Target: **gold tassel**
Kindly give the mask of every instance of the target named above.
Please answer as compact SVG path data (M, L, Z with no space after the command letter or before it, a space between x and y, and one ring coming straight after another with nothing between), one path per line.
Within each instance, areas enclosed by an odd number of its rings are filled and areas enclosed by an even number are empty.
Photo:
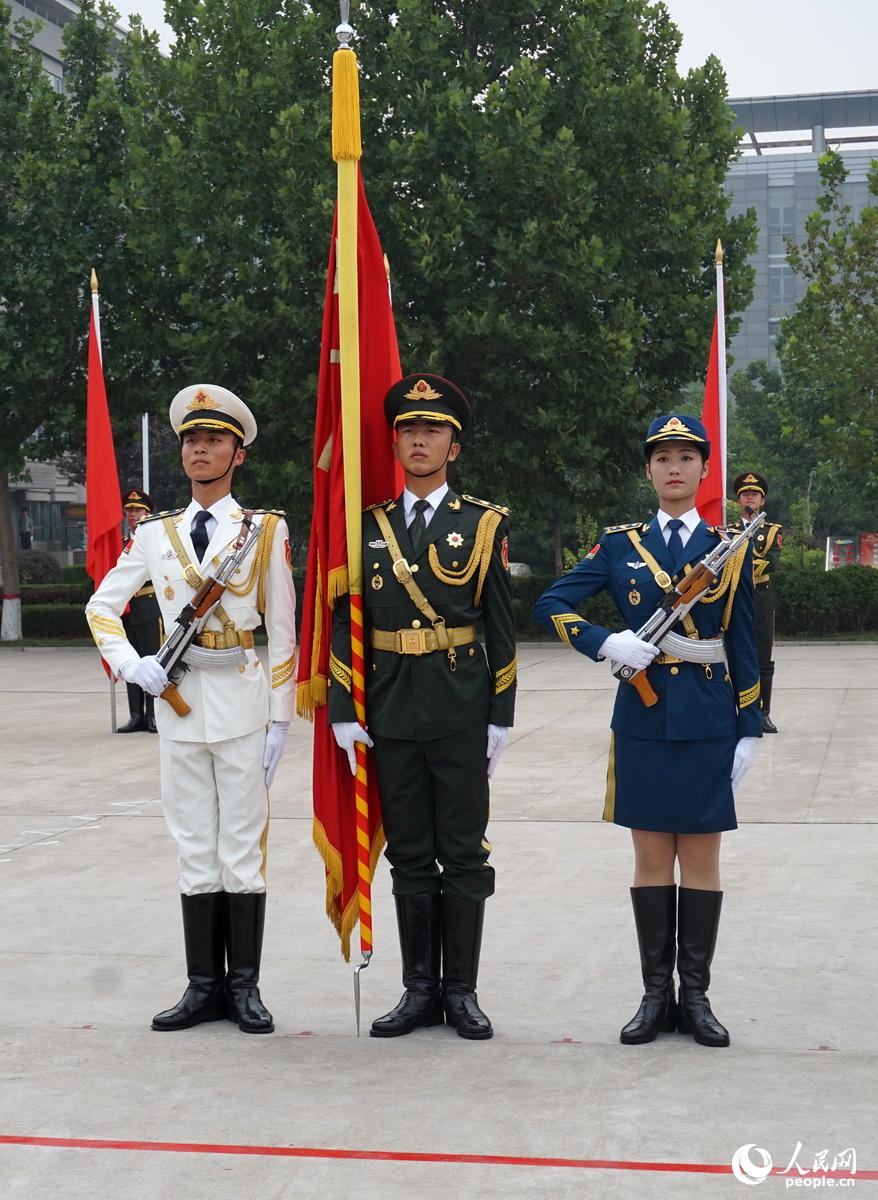
M349 591L349 579L347 566L343 566L332 569L328 572L327 587L328 594L327 601L330 608L334 608L339 597L346 595Z
M358 83L358 63L355 53L349 49L338 49L333 55L332 114L332 145L334 161L347 160L359 160L362 156Z

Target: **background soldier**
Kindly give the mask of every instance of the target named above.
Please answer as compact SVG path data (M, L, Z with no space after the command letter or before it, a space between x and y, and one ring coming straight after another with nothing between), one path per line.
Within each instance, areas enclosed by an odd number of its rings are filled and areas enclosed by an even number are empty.
M511 588L508 572L507 510L456 493L447 485L447 469L460 453L459 437L470 420L469 402L455 385L436 375L412 375L393 385L385 400L385 416L396 433L395 452L406 476L403 495L366 512L363 525L366 626L372 655L366 682L370 737L356 721L351 697L349 606L339 602L334 619L329 714L336 740L355 770L354 741L373 745L401 944L405 993L396 1008L372 1024L371 1036L394 1037L447 1020L462 1038L491 1038L492 1024L477 1004L476 989L485 901L495 888L486 833L490 778L507 740L514 710L516 660ZM484 631L484 650L476 637L479 623Z
M782 525L766 521L752 540L755 593L755 615L757 648L760 676L761 709L763 732L773 734L778 730L770 715L775 665L772 658L775 624L776 600L772 577L778 566L782 545ZM766 504L768 482L765 476L755 471L745 471L734 479L735 494L741 507L744 528ZM734 528L742 527L740 522Z
M161 618L154 585L150 580L132 596L127 610L121 618L129 642L141 657L157 654L161 643ZM157 733L154 712L154 697L133 683L126 683L130 715L129 721L117 729L117 733L129 733L146 730ZM130 552L131 541L139 521L152 512L152 503L148 493L132 488L123 496L123 507L130 535L125 551Z
M189 986L178 1004L153 1018L153 1028L165 1032L227 1017L246 1033L270 1033L275 1026L258 990L265 908L265 870L270 788L285 742L294 703L295 604L287 530L282 514L259 509L252 517L263 532L247 560L234 573L219 605L198 637L199 659L176 684L191 712L181 717L165 702L156 708L161 755L163 811L179 853L181 899ZM170 406L170 423L180 439L183 468L192 485L193 500L186 509L142 519L130 544L89 601L86 616L99 649L114 671L157 697L168 687L168 677L156 656L140 657L128 640L119 618L132 595L152 578L167 629L210 571L219 566L239 537L245 513L230 493L232 476L256 435L256 423L248 408L235 394L215 385L196 385L179 392ZM254 633L263 615L268 638L269 682L254 649ZM227 663L228 651L238 649L234 663ZM213 663L211 653L227 651Z

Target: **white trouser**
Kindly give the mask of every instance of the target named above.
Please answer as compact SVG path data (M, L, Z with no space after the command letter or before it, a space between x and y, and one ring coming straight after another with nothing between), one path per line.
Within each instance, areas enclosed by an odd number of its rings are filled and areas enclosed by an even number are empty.
M175 741L160 737L162 797L165 820L178 849L181 893L189 895L222 891L234 893L264 893L269 807L263 764L265 731L261 729L241 737L210 743Z

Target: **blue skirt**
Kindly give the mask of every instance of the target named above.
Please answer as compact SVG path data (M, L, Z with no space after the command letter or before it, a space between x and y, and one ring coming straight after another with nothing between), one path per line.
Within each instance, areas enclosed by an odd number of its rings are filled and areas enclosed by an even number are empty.
M633 829L684 834L715 833L737 828L731 774L737 737L687 741L649 740L612 733L603 819Z

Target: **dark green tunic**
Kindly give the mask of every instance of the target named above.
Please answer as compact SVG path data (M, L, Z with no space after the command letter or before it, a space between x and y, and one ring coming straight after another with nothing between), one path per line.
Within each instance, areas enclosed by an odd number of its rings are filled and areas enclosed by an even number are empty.
M417 555L412 551L402 499L382 504L404 557L414 569L414 580L449 628L477 626L482 636L457 646L454 670L445 650L410 656L371 647L371 630L392 631L431 626L393 574L392 558L373 511L366 511L363 522L363 565L366 638L366 704L368 729L373 736L388 856L393 867L394 891L401 894L441 891L478 901L493 892L493 870L486 864L490 847L484 837L488 815L486 744L488 724L512 726L516 685L516 652L511 588L506 559L508 524L505 510L448 491L433 515ZM356 720L350 690L350 609L346 598L337 605L333 626L329 718L332 723Z

